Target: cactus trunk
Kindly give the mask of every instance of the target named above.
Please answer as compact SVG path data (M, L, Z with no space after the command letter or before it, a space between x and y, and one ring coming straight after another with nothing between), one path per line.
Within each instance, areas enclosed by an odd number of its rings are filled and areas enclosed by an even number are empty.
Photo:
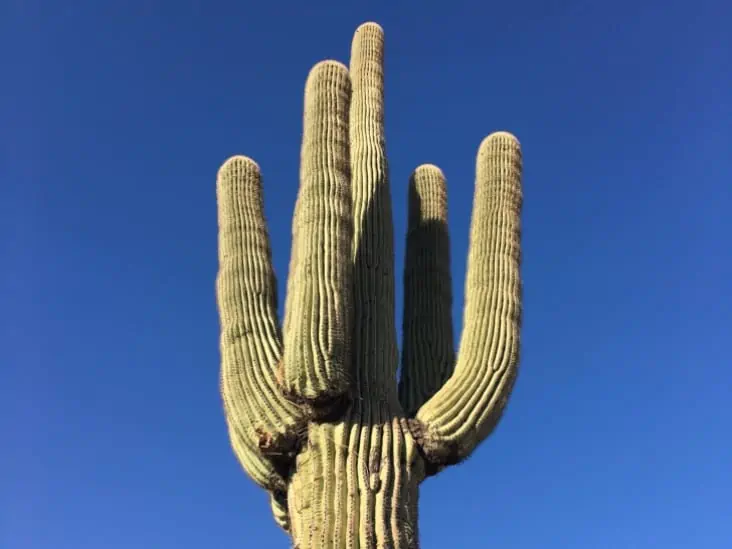
M283 330L276 317L277 299L269 239L263 213L261 171L253 160L236 155L220 167L217 183L220 265L216 288L221 325L221 390L232 447L248 475L269 493L273 516L299 549L402 549L418 547L417 505L420 482L467 457L493 430L505 407L517 375L521 313L520 230L522 156L517 139L504 131L486 136L478 150L466 289L464 332L457 357L454 350L451 312L452 298L445 175L435 165L418 166L410 179L401 380L396 384L398 356L394 318L394 263L392 213L384 130L384 33L376 23L367 23L356 29L349 68L337 61L322 61L313 67L306 82L299 193L293 221L293 239Z
M313 426L303 449L297 458L288 493L288 504L291 521L291 532L295 546L301 549L342 548L385 548L404 549L417 547L417 502L419 484L423 478L423 466L414 441L401 418L392 414L385 408L380 411L383 423L375 424L369 420L374 414L354 406L341 421Z

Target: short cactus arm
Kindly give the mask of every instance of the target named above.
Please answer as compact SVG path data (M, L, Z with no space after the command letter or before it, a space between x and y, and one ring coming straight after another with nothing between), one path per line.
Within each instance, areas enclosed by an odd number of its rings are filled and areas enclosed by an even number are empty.
M466 457L495 427L505 406L517 375L521 306L520 259L520 213L522 200L521 179L522 164L520 147L516 138L504 131L487 136L479 148L476 170L476 185L471 228L465 294L464 328L454 373L444 386L418 411L415 424L425 455L438 466L456 462Z
M217 177L219 268L216 283L217 299L221 328L221 388L226 418L234 450L244 468L257 484L273 491L285 490L285 481L278 465L292 444L291 437L302 427L302 412L283 397L276 382L275 369L282 356L282 345L277 319L276 283L271 263L270 243L263 212L263 202L260 170L256 163L247 157L234 156L222 164Z
M301 151L300 186L293 222L293 237L284 326L285 347L280 380L285 395L292 400L306 405L316 413L330 408L349 390L350 380L351 297L352 271L351 253L353 226L351 196L349 138L349 113L351 86L348 69L337 61L323 61L312 67L306 83L304 109L304 128Z
M420 406L442 386L452 373L455 359L451 309L452 297L449 241L447 223L447 198L445 177L440 169L433 165L426 164L419 167L413 172L409 182L408 225L404 279L404 296L402 370L399 388L399 397L407 416L413 416Z

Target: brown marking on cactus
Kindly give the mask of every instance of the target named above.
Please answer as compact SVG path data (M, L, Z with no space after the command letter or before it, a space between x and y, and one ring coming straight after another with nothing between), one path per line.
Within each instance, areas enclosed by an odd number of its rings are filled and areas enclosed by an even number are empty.
M299 429L294 429L286 433L272 433L260 427L255 428L260 453L271 463L276 475L274 476L275 482L270 488L274 490L286 490L286 483L291 475L295 460L305 441L308 425L303 423Z
M454 442L441 442L433 434L429 433L427 426L420 421L414 418L409 418L404 421L406 428L415 440L418 451L425 464L425 477L433 476L442 471L445 467L459 463L461 460L458 447Z
M305 417L314 422L323 422L334 421L341 417L351 402L351 396L348 391L344 392L336 391L321 392L316 398L306 398L296 393L288 392L282 389L283 396L291 402L295 404L302 410Z

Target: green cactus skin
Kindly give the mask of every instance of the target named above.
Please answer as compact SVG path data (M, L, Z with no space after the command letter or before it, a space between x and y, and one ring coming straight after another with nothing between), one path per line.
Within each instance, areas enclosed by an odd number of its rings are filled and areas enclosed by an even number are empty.
M300 189L294 213L293 238L284 327L285 347L280 380L283 392L295 402L310 403L315 412L325 404L337 400L348 391L350 384L349 342L352 328L350 302L353 264L350 258L353 234L349 137L349 108L351 101L351 85L348 69L342 64L332 61L325 61L316 65L311 71L306 84L304 112L304 127L301 155Z
M261 175L257 164L243 156L232 157L218 170L219 264L217 295L221 326L221 389L232 446L246 473L269 492L274 519L290 536L298 549L405 549L418 547L417 507L420 484L425 478L465 459L494 429L506 405L518 371L521 314L520 231L522 158L518 140L506 131L486 136L478 150L465 296L464 333L455 357L451 318L452 299L445 176L435 165L421 165L410 178L401 381L395 384L398 357L394 316L394 262L392 214L384 130L384 33L377 23L365 23L355 31L349 68L335 61L320 61L311 71L306 82L300 185L293 223L293 240L284 324L284 346L276 316L277 298L269 241L263 214Z
M447 227L447 202L446 181L442 172L437 166L426 164L415 169L410 179L408 225L404 280L404 304L402 358L402 373L399 388L402 405L407 415L412 416L444 383L452 373L455 359L451 310L452 306L452 283L450 271L450 254Z
M520 213L522 201L521 179L522 161L519 143L514 136L506 132L497 132L484 139L479 148L476 169L476 185L470 235L470 245L465 290L464 328L454 373L441 389L419 409L416 418L426 429L422 443L424 452L437 463L464 459L495 427L506 405L518 372L521 313L520 248Z
M258 165L248 158L236 156L227 160L218 171L217 192L219 231L219 269L216 286L221 328L220 340L222 360L220 383L229 432L234 450L247 473L261 486L274 491L286 490L286 479L268 454L268 450L290 446L289 440L303 425L303 411L283 397L276 380L275 368L282 358L281 336L277 321L276 283L271 263L271 250L263 212L261 177Z

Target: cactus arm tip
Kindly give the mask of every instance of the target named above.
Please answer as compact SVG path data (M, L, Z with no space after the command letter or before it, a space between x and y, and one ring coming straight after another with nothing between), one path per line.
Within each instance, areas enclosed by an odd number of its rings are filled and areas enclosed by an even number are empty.
M508 131L503 130L499 130L491 133L484 138L481 143L481 147L489 145L493 141L502 139L511 141L515 143L520 147L520 143L517 137L512 133Z
M383 35L384 33L383 27L378 23L374 21L367 21L362 23L356 28L355 35L359 35L365 32L375 32Z
M238 165L244 165L248 166L248 169L253 170L259 173L261 172L259 164L255 160L250 157L239 154L235 154L226 159L221 165L217 173L219 178L226 175L233 168Z
M333 70L338 71L345 74L348 74L348 67L342 62L338 60L332 59L324 59L319 61L312 66L309 72L309 77L317 77L322 71ZM307 82L306 85L307 88Z

